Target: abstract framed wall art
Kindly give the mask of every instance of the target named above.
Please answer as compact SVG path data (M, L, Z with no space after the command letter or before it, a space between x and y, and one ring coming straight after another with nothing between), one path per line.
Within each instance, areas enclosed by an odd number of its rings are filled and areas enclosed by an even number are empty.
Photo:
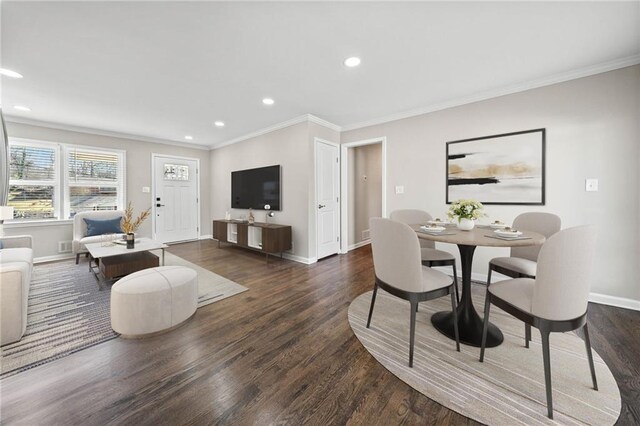
M545 129L530 130L447 142L446 147L447 169L446 184L446 200L447 204L458 199L474 199L486 204L519 205L545 205Z

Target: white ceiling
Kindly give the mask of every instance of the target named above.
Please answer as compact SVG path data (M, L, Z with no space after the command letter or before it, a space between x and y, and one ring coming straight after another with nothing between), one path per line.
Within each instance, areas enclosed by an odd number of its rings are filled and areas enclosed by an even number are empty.
M640 58L640 2L498 3L464 2L434 3L320 3L128 2L42 3L2 1L2 66L23 73L24 79L2 78L1 102L6 113L18 117L183 142L185 135L193 135L196 144L215 145L309 112L342 127L409 110L436 105L621 59L636 61ZM342 60L354 55L363 58L361 67L346 69ZM276 104L268 108L260 102L264 96L274 97ZM32 112L15 111L12 105L28 105ZM215 119L227 122L223 129L212 126Z

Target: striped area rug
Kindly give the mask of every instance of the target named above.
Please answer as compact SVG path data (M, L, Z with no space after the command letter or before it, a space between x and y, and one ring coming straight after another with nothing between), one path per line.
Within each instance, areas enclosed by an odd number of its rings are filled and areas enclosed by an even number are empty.
M2 347L0 351L0 378L4 378L109 340L119 336L111 328L110 315L110 285L106 285L104 291L99 291L96 279L89 271L86 261L77 266L73 260L35 265L28 300L27 331L20 341ZM213 303L247 290L247 288L174 255L166 252L165 264L186 266L196 270L198 274L198 308Z
M579 425L610 425L615 423L621 408L620 394L615 380L606 363L593 351L599 391L592 390L590 373L583 340L573 333L551 333L551 363L555 422L547 418L543 363L539 332L532 328L533 340L528 350L524 346L524 324L492 305L491 321L503 331L505 339L502 345L486 350L484 363L478 362L479 348L461 344L461 353L455 352L455 342L441 334L431 325L430 318L435 312L451 310L450 299L446 297L421 303L417 316L414 367L408 368L409 334L409 303L379 290L374 310L371 327L367 329L366 324L372 293L368 292L357 297L349 306L348 319L352 330L363 345L385 368L409 385L429 398L465 416L485 424L498 425L539 425L556 424ZM483 306L484 296L473 295L476 308Z

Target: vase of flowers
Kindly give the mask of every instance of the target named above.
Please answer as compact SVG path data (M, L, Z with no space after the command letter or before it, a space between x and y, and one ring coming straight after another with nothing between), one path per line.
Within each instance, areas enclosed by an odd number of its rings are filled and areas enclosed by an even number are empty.
M123 233L125 233L124 239L127 241L127 248L133 249L135 242L135 233L143 222L147 219L150 214L150 208L147 209L139 214L137 218L134 221L133 216L134 216L133 209L131 202L129 202L120 223L121 229Z
M483 211L484 207L480 202L473 200L467 200L461 199L453 202L449 209L448 216L451 220L456 219L458 228L465 231L473 229L475 225L475 221L481 217L486 216Z

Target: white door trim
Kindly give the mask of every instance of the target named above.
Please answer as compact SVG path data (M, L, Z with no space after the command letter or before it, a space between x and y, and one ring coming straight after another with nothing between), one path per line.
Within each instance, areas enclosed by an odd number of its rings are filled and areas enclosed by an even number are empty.
M314 188L313 186L314 200L313 206L315 221L315 225L314 229L315 235L315 256L312 257L317 260L318 254L318 207L318 196L317 192L318 172L316 165L317 165L317 149L318 143L324 143L336 147L338 150L338 170L342 169L341 144L315 137L314 138ZM340 242L338 254L342 253L342 214L343 196L342 187L342 177L341 173L339 177L340 187L340 191L338 207L339 212L338 217L338 234L340 238Z
M156 179L155 162L156 158L180 159L183 160L196 161L196 172L197 178L196 182L197 196L197 235L199 240L202 233L200 209L201 211L200 175L201 177L200 168L200 160L199 158L152 153L151 156L151 185L150 198L152 209L152 239L156 239L156 203L155 199L156 189Z
M340 223L341 221L340 253L344 254L349 251L348 240L348 184L347 180L348 174L348 161L342 161L347 158L348 149L356 147L381 143L382 155L382 168L381 172L382 176L382 192L381 196L382 204L382 217L387 217L387 145L386 136L374 138L341 144L341 216Z

